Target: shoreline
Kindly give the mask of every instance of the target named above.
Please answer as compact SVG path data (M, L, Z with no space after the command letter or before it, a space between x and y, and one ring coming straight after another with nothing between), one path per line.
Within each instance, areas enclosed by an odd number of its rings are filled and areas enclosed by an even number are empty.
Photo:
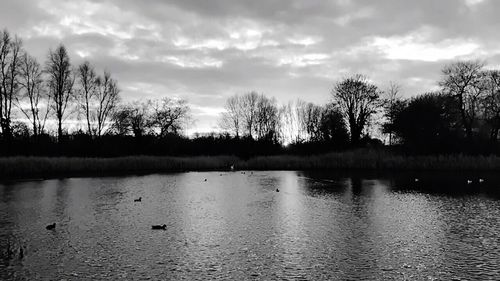
M230 166L234 165L236 170L320 170L343 171L371 171L386 172L409 171L456 171L483 172L500 171L500 156L490 156L445 155L437 156L406 156L378 151L357 150L357 151L338 152L319 155L304 156L290 155L262 156L254 157L247 160L241 159L235 156L204 156L182 157L158 156L131 156L111 158L43 157L27 157L21 156L0 158L0 180L40 180L52 178L62 178L78 176L117 176L196 171L230 171Z

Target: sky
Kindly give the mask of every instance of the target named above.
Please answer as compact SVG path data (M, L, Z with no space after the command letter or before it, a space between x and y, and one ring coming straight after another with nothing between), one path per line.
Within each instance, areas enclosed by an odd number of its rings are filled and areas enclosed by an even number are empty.
M67 1L63 0L2 0L0 4L0 28L5 28L22 38L26 50L43 62L49 51L62 42L68 49L74 65L88 59L99 70L109 70L118 81L123 101L167 97L186 99L191 107L194 122L189 131L207 132L217 130L217 121L227 97L252 91L265 94L283 104L298 99L323 104L331 100L330 92L335 82L352 74L358 73L368 76L370 80L382 89L386 89L391 81L400 84L402 96L409 97L436 89L441 69L445 64L462 59L483 59L489 67L498 67L500 63L500 1L488 0L376 0L357 1L353 0L265 0L259 1L237 0L163 0L112 0L108 1L90 0Z

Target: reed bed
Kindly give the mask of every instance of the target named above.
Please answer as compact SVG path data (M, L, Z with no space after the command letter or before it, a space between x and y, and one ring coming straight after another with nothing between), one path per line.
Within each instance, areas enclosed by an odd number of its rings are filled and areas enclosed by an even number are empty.
M85 175L99 176L104 175L157 173L183 171L204 171L229 170L231 165L240 170L347 170L351 169L360 170L424 170L461 171L500 170L500 156L490 156L447 155L439 156L405 156L381 151L363 150L351 151L308 156L284 155L255 157L244 161L234 156L165 157L153 156L135 156L111 158L25 157L14 157L0 158L0 179L17 178L38 178L63 177Z

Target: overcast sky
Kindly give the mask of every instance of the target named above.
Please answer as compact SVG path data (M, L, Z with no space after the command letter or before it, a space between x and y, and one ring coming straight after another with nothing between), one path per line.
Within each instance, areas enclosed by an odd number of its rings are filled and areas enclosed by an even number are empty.
M453 60L475 58L486 60L489 66L496 67L500 64L500 1L476 0L424 0L414 1L388 0L366 1L343 0L331 1L299 0L211 0L148 1L124 0L103 1L25 0L1 0L0 5L0 26L21 37L28 52L44 61L50 48L54 48L61 42L66 45L75 64L87 59L99 69L107 69L117 78L124 101L142 98L154 98L166 96L185 98L189 101L196 121L191 131L211 131L216 127L218 114L222 111L225 100L228 96L253 90L276 98L281 104L298 98L320 104L328 101L331 87L339 79L353 73L363 73L383 89L392 81L402 84L404 96L412 96L435 88L443 65Z

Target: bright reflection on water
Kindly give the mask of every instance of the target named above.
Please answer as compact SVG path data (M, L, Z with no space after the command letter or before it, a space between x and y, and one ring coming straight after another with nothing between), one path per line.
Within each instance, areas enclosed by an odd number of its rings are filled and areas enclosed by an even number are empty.
M239 280L268 279L401 280L500 279L500 204L498 188L499 178L490 177L483 183L464 184L464 179L450 176L428 176L415 183L412 176L353 176L300 172L248 172L228 173L189 173L109 178L81 178L0 184L0 279L159 279L205 280L217 278ZM151 230L151 224L167 224L167 230ZM47 231L44 226L57 222L56 231ZM142 203L133 201L142 196Z

